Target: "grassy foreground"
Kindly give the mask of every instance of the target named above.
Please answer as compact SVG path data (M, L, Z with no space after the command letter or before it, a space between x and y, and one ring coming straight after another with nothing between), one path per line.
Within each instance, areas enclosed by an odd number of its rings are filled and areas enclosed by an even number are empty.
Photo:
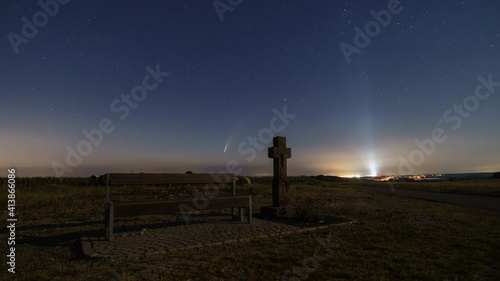
M426 201L353 189L332 183L313 181L295 181L296 202L307 202L318 213L344 216L354 218L358 223L344 226L332 226L327 229L310 233L287 235L241 243L181 251L140 259L94 260L84 259L78 237L78 231L102 228L104 199L104 186L88 186L76 187L56 184L48 185L18 186L16 195L18 219L16 234L16 275L8 273L5 254L8 248L5 238L0 241L0 251L3 255L0 280L354 280L500 280L500 219L499 212ZM260 206L271 204L271 185L264 181L239 187L239 194L254 194L254 212L259 212ZM183 193L190 189L146 187L118 187L114 193L152 198L173 194L170 190ZM6 212L2 211L2 232L6 232ZM322 248L318 240L326 241L336 247ZM7 198L6 187L2 186L1 198ZM2 207L5 211L7 204L2 200ZM315 250L318 258L314 258Z

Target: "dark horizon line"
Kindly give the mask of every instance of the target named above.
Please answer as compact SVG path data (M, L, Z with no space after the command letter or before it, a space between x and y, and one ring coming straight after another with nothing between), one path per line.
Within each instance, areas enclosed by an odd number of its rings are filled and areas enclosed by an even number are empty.
M425 175L438 175L436 174L445 175L456 175L489 174L493 174L498 172L473 172L469 173L465 172L459 173L429 173L413 174L397 175L400 176ZM89 176L72 176L74 177L68 176L59 177L53 176L21 176L15 178L89 178L93 176L102 176L108 173L98 175L94 174ZM319 174L315 175L290 175L287 177L310 177L325 176L332 177L347 178L349 177L335 175L325 174ZM236 175L236 177L273 177L273 175L258 176L256 175ZM394 175L378 175L374 176L368 175L361 175L355 178L373 177L390 176ZM208 174L206 173L193 173L196 174ZM0 178L8 178L2 176ZM134 174L140 174L139 172ZM172 174L171 172L166 174ZM178 174L184 174L183 172ZM149 173L144 173L147 174Z

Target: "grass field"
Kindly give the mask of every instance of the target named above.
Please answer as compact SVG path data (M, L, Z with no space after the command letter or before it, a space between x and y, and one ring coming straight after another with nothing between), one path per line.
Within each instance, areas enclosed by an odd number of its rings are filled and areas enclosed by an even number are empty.
M103 228L104 186L77 186L39 183L28 186L18 185L16 197L18 218L16 242L16 275L8 274L5 255L0 280L282 280L283 273L289 271L288 280L377 280L500 280L500 219L499 212L420 200L354 189L338 184L298 178L294 180L296 202L308 202L317 213L346 216L356 220L356 224L330 227L316 232L281 236L233 244L174 252L141 259L92 260L84 258L79 241L78 231ZM121 187L113 189L116 196L151 198L168 197L176 193L189 193L190 188L168 187ZM238 194L253 194L255 212L271 202L271 186L268 179L260 179L250 185L238 186ZM315 236L339 246L331 249L330 254L315 264L310 263L319 244ZM7 253L7 243L3 238L0 242L0 253ZM6 211L3 211L2 226L5 232ZM1 197L6 198L6 189L3 185ZM6 202L2 200L2 206L6 209Z

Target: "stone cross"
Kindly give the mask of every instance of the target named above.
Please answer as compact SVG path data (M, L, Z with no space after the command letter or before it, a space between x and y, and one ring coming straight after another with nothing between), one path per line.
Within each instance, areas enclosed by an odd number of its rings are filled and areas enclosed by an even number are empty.
M277 136L273 138L273 147L268 147L268 157L273 159L273 164L274 176L272 188L273 194L273 207L285 207L290 203L291 199L291 192L290 185L287 179L287 167L286 162L288 158L291 158L291 149L286 147L286 137Z

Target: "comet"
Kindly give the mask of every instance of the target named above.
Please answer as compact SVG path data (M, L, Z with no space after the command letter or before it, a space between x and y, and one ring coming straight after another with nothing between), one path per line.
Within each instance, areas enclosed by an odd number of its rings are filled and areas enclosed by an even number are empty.
M224 153L226 152L230 142L233 135L233 133L231 133L228 138L224 147Z

